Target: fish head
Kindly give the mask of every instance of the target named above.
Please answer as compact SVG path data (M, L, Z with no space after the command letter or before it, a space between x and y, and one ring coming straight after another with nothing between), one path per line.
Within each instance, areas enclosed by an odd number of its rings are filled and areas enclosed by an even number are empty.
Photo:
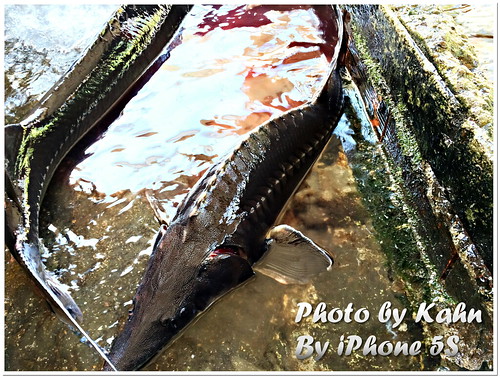
M210 238L200 232L188 234L185 225L176 224L169 227L156 242L148 266L134 298L134 307L122 331L115 340L110 351L109 358L118 370L137 370L145 366L168 344L200 313L220 297L252 276L254 272L245 257L237 253L237 248L214 246L210 244ZM109 365L105 365L104 369L110 369Z

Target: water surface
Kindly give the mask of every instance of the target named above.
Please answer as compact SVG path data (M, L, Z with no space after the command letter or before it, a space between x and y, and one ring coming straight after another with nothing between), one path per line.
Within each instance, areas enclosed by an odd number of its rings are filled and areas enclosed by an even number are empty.
M5 102L4 107L6 124L18 122L28 115L42 95L49 90L52 86L70 67L87 46L91 44L104 25L117 7L113 5L31 5L11 4L4 7L5 44L4 67L5 89ZM91 13L93 17L81 17Z

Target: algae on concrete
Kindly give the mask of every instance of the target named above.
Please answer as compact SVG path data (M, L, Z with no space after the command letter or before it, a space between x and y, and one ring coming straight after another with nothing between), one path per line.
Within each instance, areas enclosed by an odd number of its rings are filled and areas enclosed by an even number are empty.
M389 7L385 6L361 6L347 6L352 16L352 24L356 46L361 46L360 51L363 61L367 61L369 66L375 65L379 71L377 75L384 78L393 101L403 103L407 109L405 116L415 137L423 158L429 162L438 179L445 188L455 210L460 217L471 237L479 248L487 265L491 270L493 262L493 240L492 236L493 218L493 167L491 150L484 145L484 138L480 138L481 129L477 127L470 108L463 105L447 84L436 68L414 41L409 33ZM374 75L374 81L380 80ZM374 69L370 69L370 76Z
M441 5L407 5L393 7L400 20L425 54L429 60L433 63L452 91L463 105L470 109L470 115L476 125L487 132L490 144L493 137L493 87L481 69L475 49L469 42L468 36L463 33L457 23L453 13L445 11L450 6ZM490 25L492 29L494 25Z
M461 340L461 354L451 359L452 365L470 369L479 369L492 362L491 268L492 264L493 176L491 147L484 131L488 127L488 97L484 102L466 103L470 98L457 85L453 86L451 76L445 76L420 46L413 38L388 6L346 6L352 17L351 68L356 75L355 82L360 88L367 112L376 128L383 146L374 167L370 168L374 157L364 157L369 173L362 170L355 170L359 186L375 219L374 223L395 274L403 279L409 300L414 306L424 299L436 302L439 308L449 307L460 301L483 310L485 321L480 326L427 324L424 328L426 334L466 335L468 346ZM440 278L448 260L463 248L464 234L468 244L466 249L475 253L472 259L465 253L459 253L460 258L444 281ZM456 49L451 54L462 59L462 63L473 64L475 60ZM432 189L438 187L445 197L434 199ZM455 66L454 73L467 73L462 67ZM387 201L389 188L397 188ZM490 278L480 283L482 275ZM477 107L485 111L481 115ZM449 35L449 41L456 37Z

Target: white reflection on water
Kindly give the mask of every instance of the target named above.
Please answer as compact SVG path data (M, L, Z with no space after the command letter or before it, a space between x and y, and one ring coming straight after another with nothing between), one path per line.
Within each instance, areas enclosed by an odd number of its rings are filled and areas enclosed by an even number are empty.
M123 111L119 119L112 124L103 138L91 146L86 152L91 155L74 169L70 178L72 184L83 183L106 195L105 201L115 201L110 195L126 191L137 192L145 188L159 190L162 181L170 184L182 175L194 177L211 165L215 159L232 150L242 135L275 114L307 101L315 90L314 85L322 76L328 63L317 47L287 46L292 42L323 43L318 20L313 10L298 9L288 12L271 11L267 13L271 22L258 28L251 27L235 28L228 31L217 28L201 36L199 22L213 8L200 6L195 8L184 24L182 43L174 48L169 59ZM315 53L298 57L285 64L286 59L311 50ZM218 11L219 18L224 14L221 7Z
M18 122L29 113L34 104L62 75L71 65L88 45L94 40L117 6L111 5L89 5L79 4L70 6L62 5L7 4L4 9L5 19L5 54L4 63L6 86L5 108L6 122ZM75 15L92 13L92 17L79 17L76 23Z

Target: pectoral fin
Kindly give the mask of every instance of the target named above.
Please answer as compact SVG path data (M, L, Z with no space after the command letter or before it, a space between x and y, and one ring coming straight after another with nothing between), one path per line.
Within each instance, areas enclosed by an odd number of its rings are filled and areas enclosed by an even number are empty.
M273 228L269 233L268 246L268 250L261 260L255 265L254 269L258 272L265 274L284 284L302 284L309 283L314 276L327 270L331 270L333 263L333 259L327 251L320 247L300 232L287 225L280 225Z

